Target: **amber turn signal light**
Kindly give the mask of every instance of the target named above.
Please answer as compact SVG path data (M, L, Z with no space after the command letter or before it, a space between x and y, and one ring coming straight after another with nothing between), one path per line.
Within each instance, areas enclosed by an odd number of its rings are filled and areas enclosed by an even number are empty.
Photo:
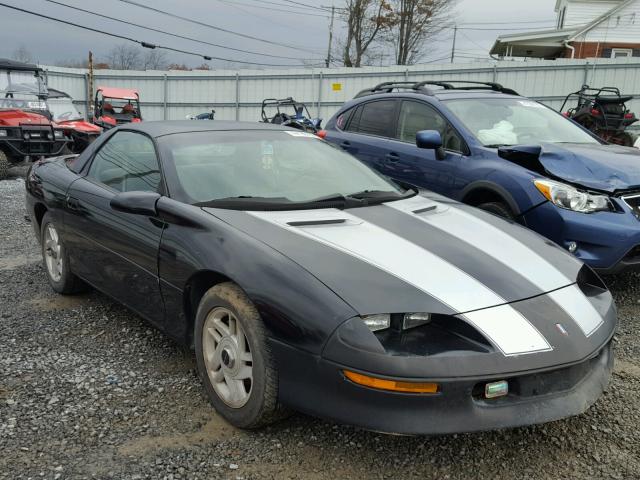
M373 377L345 370L343 372L346 378L357 384L381 390L393 391L407 393L411 393L434 394L439 392L439 385L435 383L419 383L390 380Z

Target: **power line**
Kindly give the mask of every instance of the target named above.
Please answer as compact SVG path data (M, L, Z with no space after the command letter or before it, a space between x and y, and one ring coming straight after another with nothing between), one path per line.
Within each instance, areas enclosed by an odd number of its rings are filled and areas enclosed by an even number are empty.
M268 54L221 45L194 38L168 32L158 29L141 25L135 23L101 14L77 7L59 2L55 0L44 0L44 1L71 9L114 21L133 26L139 28L159 33L174 37L199 43L225 49L254 55L276 58L294 60L305 60L298 57L291 57Z
M255 5L249 5L242 3L237 3L230 0L217 0L220 2L228 4L237 8L245 7L252 8L258 8L267 10L272 11L283 12L291 14L295 14L299 15L325 18L329 18L329 15L324 15L293 10L287 10L270 7L267 7ZM271 3L275 5L282 5L286 7L286 5L270 2L260 2L263 3ZM242 10L246 12L247 14L246 10Z
M278 11L284 11L288 13L298 13L305 14L313 16L328 17L328 14L323 15L312 13L306 13L310 10L316 10L314 9L308 9L308 7L297 7L303 10L307 9L307 12L292 10L290 8L297 8L287 4L280 3L264 0L251 0L260 4L268 4L288 8L288 10L280 10L272 9ZM252 5L256 8L270 9L270 7L263 7ZM229 1L229 3L234 3L236 2Z
M145 48L155 49L157 48L184 54L201 57L205 60L216 60L249 65L266 66L289 67L292 65L284 65L268 64L230 59L215 56L211 56L179 49L171 47L163 46L142 41L122 35L107 32L81 25L68 21L31 11L0 2L0 6L50 20L108 36L125 40L138 44Z
M312 9L321 10L321 11L325 11L327 10L323 8L299 2L292 0L282 0L282 1L295 5L297 5L305 7Z
M290 49L316 54L317 52L297 46L294 46L269 40L230 30L220 27L202 22L165 11L139 3L133 0L116 0L124 3L134 5L138 7L191 23L215 30L257 41Z
M557 22L551 18L550 20L545 20L533 21L535 20L527 21L523 21L501 22L471 22L459 23L459 25L501 25L524 24L528 24L547 23L554 24Z

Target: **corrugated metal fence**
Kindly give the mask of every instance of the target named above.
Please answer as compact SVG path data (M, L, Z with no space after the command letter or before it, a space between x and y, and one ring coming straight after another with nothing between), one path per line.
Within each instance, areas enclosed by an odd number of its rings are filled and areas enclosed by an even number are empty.
M640 63L637 58L623 59L567 60L524 62L497 62L456 65L424 65L405 67L273 70L165 72L99 70L95 72L95 85L129 88L136 88L140 91L144 118L148 120L183 119L188 115L216 109L216 119L255 121L259 119L261 100L270 97L284 98L290 96L307 104L312 114L327 119L347 100L363 89L385 81L464 80L497 82L514 89L523 95L539 100L556 109L560 107L567 93L578 90L585 83L594 86L616 86L625 94L638 96L630 105L636 111L640 111ZM67 92L81 105L87 105L87 70L45 67L49 86Z

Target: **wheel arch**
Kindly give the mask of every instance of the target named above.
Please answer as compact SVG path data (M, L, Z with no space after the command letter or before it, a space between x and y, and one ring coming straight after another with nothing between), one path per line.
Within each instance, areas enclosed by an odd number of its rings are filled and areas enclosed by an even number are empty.
M477 206L484 203L493 202L501 202L506 204L516 216L521 215L521 210L518 204L513 197L510 192L503 187L493 182L487 181L478 181L470 184L464 189L461 196L462 202L473 206Z
M200 301L205 293L211 288L221 283L230 282L236 283L229 277L223 273L212 270L200 270L192 275L186 283L183 292L183 311L185 316L186 330L185 341L188 346L193 347L194 336L193 331L195 323L195 319Z
M40 202L36 202L33 207L34 211L34 218L36 222L38 228L38 232L41 230L42 222L44 216L47 212L48 210L46 206L42 203Z

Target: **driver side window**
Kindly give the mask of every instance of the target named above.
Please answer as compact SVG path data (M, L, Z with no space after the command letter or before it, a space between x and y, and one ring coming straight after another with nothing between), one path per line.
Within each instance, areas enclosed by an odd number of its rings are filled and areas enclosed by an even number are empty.
M403 142L415 144L417 132L423 130L435 130L440 132L445 149L457 152L463 152L463 141L442 115L434 109L422 102L410 101L403 101L401 108L398 122L396 138Z
M131 191L144 191L159 192L161 176L153 142L146 136L138 133L123 131L115 134L102 146L95 156L91 165L87 176L120 192Z

